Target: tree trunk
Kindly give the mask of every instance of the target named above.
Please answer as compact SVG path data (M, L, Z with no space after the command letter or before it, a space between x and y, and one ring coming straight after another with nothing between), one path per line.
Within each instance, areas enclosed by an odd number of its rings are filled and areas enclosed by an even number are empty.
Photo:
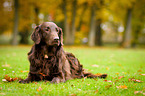
M132 42L131 47L135 48L138 42L138 39L141 28L141 26L137 26L137 28L134 33L133 35L133 39Z
M77 0L73 0L73 4L72 17L72 24L71 32L70 35L71 33L70 37L71 35L70 40L69 44L72 45L74 44L75 37L75 33L76 29L75 25L76 11Z
M122 43L122 47L126 48L130 48L131 46L131 23L132 13L132 9L128 9L127 12L126 26L124 34Z
M39 13L39 9L36 5L34 9L35 13L35 24L38 25L39 25L39 16L38 18Z
M24 28L22 32L19 33L21 37L20 42L22 44L28 44L29 42L29 40L28 39L30 34L29 33L29 29L25 28Z
M96 39L95 37L96 41L95 39L95 44L99 46L102 46L102 37L101 24L102 20L100 19L99 18L96 22Z
M89 38L88 45L91 46L95 46L95 42L96 28L96 24L95 15L96 7L95 9L95 4L93 4L91 10L91 18L90 22L91 20L90 27Z
M64 21L65 29L65 33L64 31L65 35L64 33L65 37L65 42L63 42L67 45L71 45L74 44L75 36L75 30L76 32L75 26L75 22L76 12L76 8L77 0L73 0L73 4L72 17L72 23L71 30L70 32L70 27L68 22L67 11L66 7L67 5L67 0L63 0L63 10L65 18Z
M70 33L69 28L68 20L67 13L67 8L66 10L67 3L66 5L67 1L65 0L63 0L63 5L62 5L63 7L63 11L65 19L64 20L64 35L65 37L64 42L67 46L68 43L69 45L70 37L69 31Z
M18 43L18 37L17 39L18 33L18 16L19 18L18 13L18 9L19 7L18 0L14 0L14 25L12 39L12 45L17 45Z
M78 26L77 31L80 31L81 30L81 26L83 22L83 17L85 12L87 8L86 5L87 7L87 3L84 3L83 6L83 10L79 18L80 21Z

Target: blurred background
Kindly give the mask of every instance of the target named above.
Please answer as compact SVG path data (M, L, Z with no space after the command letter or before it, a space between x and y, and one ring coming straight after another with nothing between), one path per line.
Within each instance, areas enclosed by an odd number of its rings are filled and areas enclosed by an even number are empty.
M49 21L54 22L63 29L64 41L64 45L76 45L99 46L115 46L127 48L134 47L145 47L145 0L0 0L0 44L2 45L9 44L13 45L24 44L34 44L31 40L30 36L35 26L40 24L43 22L47 22Z

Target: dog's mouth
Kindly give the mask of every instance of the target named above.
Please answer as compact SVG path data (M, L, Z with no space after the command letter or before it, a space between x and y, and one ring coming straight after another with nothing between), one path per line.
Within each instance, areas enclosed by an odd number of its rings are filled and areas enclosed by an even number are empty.
M57 45L58 46L59 45L59 41L54 41L53 40L52 45Z

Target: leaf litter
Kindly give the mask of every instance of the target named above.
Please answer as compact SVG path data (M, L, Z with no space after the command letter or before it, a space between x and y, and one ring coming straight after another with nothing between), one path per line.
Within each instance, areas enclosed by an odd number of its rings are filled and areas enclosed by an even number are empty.
M2 78L3 83L4 82L7 82L5 81L12 82L18 80L22 80L22 79L17 77L13 78L12 78L7 75L5 75L3 80Z

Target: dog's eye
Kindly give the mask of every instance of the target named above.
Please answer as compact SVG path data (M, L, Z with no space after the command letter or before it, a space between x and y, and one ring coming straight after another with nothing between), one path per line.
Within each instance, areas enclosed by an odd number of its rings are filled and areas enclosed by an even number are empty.
M58 29L56 28L57 33L58 31Z
M48 27L44 30L49 31L51 29Z

